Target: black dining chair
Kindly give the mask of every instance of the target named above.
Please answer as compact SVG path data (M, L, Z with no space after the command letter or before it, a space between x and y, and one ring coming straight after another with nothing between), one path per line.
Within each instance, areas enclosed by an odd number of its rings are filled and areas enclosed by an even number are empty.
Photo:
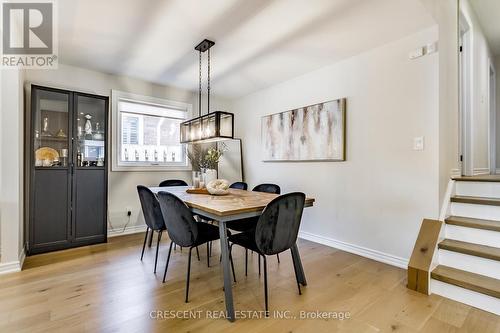
M188 264L186 286L185 302L188 302L189 287L191 264L191 253L194 247L207 243L207 264L209 268L209 255L208 242L219 239L219 228L213 225L206 223L196 222L192 212L184 202L176 196L167 192L159 192L158 197L160 208L167 227L167 231L171 240L163 280L165 283L171 253L172 247L174 243L184 247L189 247ZM234 281L236 282L231 252L229 256ZM232 234L228 231L226 231L229 237Z
M178 186L188 186L188 185L184 180L174 179L168 179L163 181L159 184L159 187Z
M234 189L247 190L248 188L248 187L247 183L243 182L233 182L229 187Z
M233 245L236 244L241 246L248 250L256 251L263 259L264 265L265 303L266 316L268 314L268 298L267 265L266 256L277 254L291 249L296 243L304 206L305 202L305 193L294 192L288 194L282 195L272 200L265 208L256 225L255 229L233 235L228 238L230 243L230 254ZM297 273L297 268L294 261L294 268L299 294L301 294L300 284ZM248 259L246 256L245 273L247 275L247 263Z
M180 186L188 186L188 185L184 180L174 179L168 179L163 181L159 184L159 187ZM152 235L149 242L149 246L151 246L152 240ZM174 245L174 249L176 249L176 245ZM199 260L199 255L197 251L198 258Z
M154 193L148 188L138 184L137 189L145 221L147 228L142 249L141 257L141 261L142 261L144 254L146 244L148 237L149 231L151 231L150 245L154 232L158 233L156 253L154 271L156 273L157 262L158 256L159 246L161 238L163 232L166 228L160 207L157 199Z
M259 218L258 216L253 217L227 222L226 227L232 230L241 232L248 231L254 228ZM271 193L276 194L280 194L281 190L279 185L267 183L263 183L258 185L254 187L252 191L259 192ZM280 263L279 253L277 254L278 263ZM259 258L259 274L260 272L260 256ZM248 251L246 251L245 254L246 258L248 255Z

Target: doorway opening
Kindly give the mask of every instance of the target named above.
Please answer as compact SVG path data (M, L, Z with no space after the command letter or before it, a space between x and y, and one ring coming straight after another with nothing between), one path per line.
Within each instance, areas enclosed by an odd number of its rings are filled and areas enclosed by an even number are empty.
M471 86L472 78L471 35L471 25L465 16L461 11L459 19L459 67L460 71L459 80L460 97L459 106L459 166L462 176L473 176L472 134L472 110L471 112L472 90Z

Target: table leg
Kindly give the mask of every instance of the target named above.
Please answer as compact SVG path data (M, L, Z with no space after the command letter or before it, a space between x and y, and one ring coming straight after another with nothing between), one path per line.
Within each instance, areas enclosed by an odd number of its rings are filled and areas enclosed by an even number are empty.
M296 268L296 272L298 281L304 286L308 285L306 279L305 275L301 261L299 252L296 244L294 244L291 248L292 256L294 264Z
M226 228L226 223L220 221L219 224L220 242L222 261L224 281L224 286L225 300L227 317L230 322L235 321L235 316L233 300L232 291L232 284L230 263L229 259L228 244Z

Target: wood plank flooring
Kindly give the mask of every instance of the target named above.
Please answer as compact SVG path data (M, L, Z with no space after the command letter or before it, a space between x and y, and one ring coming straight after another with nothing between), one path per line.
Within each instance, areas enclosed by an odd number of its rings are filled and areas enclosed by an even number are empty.
M269 271L270 311L288 311L287 315L300 317L300 311L347 312L351 315L345 320L331 319L239 319L233 324L224 319L206 318L208 311L213 315L224 310L221 272L218 247L214 246L210 269L206 264L206 249L200 248L201 262L197 261L194 253L191 276L190 303L184 303L185 279L187 260L187 250L173 252L166 284L161 282L168 246L166 236L160 247L159 272L153 275L154 247L146 250L144 262L139 260L143 234L111 238L108 243L29 257L22 272L0 276L0 332L274 332L495 332L500 333L500 317L435 295L426 296L406 288L406 271L345 252L303 240L298 243L308 283L300 297L297 292L290 255L283 253L279 265L275 257L268 258ZM244 250L234 247L234 256L237 280L233 290L236 309L249 316L254 314L243 311L264 311L263 276L258 276L257 255L249 256L249 277L244 276ZM198 311L200 318L190 319L159 319L156 310L165 315L172 311Z

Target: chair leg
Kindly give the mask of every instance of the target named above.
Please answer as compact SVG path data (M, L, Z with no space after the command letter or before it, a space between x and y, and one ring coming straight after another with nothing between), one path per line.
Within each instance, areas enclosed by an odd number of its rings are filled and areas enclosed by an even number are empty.
M151 247L152 245L153 238L154 234L154 232L152 229L151 232L149 240L148 247Z
M297 273L297 268L294 260L293 259L293 255L291 251L292 257L292 261L294 269L297 285L299 293L300 296L301 294L301 289L300 284Z
M233 279L235 283L236 281L234 266L232 256L232 248L233 244L232 243L229 247L229 257L232 271L233 275Z
M144 241L142 249L141 258L141 262L143 259L143 257L145 249L146 244L148 237L149 232L149 228L148 226L145 234L145 236Z
M156 273L157 265L158 255L160 242L162 234L162 230L161 229L158 233L157 241L156 252L155 260L154 273Z
M174 243L172 240L170 243L166 265L163 278L163 283L165 283L168 267L171 253L172 247L172 246Z
M210 258L209 251L210 253L209 247L210 249L210 243L212 242L208 242L206 243L207 249L207 267L210 267Z
M199 262L200 261L200 257L198 247L196 247L197 258Z
M189 287L190 278L191 262L191 255L193 247L192 249L192 246L189 250L188 261L187 278L186 283L186 287L185 302L188 303Z
M247 276L248 270L248 249L245 248L245 276Z
M279 263L280 263L280 259L279 254L276 254L278 262Z
M258 254L258 273L260 277L261 274L261 265L260 254Z
M263 255L264 267L264 278L265 296L265 309L266 317L270 316L269 315L268 308L268 291L267 272L267 261L265 255Z
M176 249L177 244L174 244L174 252Z

